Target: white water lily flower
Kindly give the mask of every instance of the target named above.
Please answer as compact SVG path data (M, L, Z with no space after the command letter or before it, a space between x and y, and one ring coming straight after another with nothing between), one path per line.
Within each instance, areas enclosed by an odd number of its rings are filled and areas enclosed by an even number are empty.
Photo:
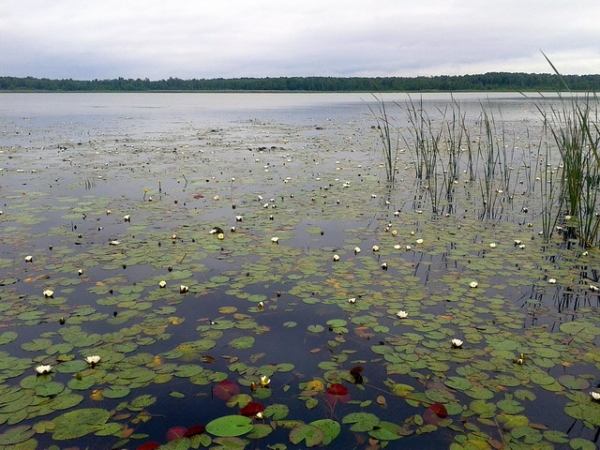
M123 220L126 222L131 222L131 216L129 215L125 215L124 217L123 215Z
M382 270L387 270L388 268L388 266L386 262L382 263L381 266Z
M396 313L396 316L401 319L408 317L408 313L406 311L402 310L401 310Z
M411 246L410 245L406 245L405 249L406 247L406 250L411 250Z
M189 291L189 287L184 285L180 285L180 293L185 293Z
M361 252L360 246L359 248L358 246L354 248L354 253L357 254Z
M35 367L35 370L39 375L46 374L50 373L52 370L52 366L50 365L40 365Z
M223 240L224 239L224 235L223 233L219 233L217 236L217 237L219 240Z
M167 286L167 282L164 280L162 280L158 283L160 288L165 288Z
M262 301L260 301L257 305L258 308L260 309L264 308L264 302Z
M463 343L463 341L455 338L456 339L452 339L451 343L454 348L458 348L462 347Z
M394 249L398 249L397 250L401 248L401 245L399 244L395 244L394 247Z
M109 215L111 214L111 210L109 208L107 211L106 209L106 214Z
M493 242L489 244L490 248L496 248L497 244L496 242Z
M120 244L120 241L116 240L113 240L109 242L109 245L111 245L115 246Z
M339 261L340 257L340 256L336 254L334 255L333 256L333 261Z
M85 360L89 365L93 366L98 363L101 359L101 357L97 355L92 355L94 356L89 356L85 358Z
M49 298L53 297L54 291L53 291L49 289L43 291L43 294L45 298Z
M525 244L520 244L519 247L519 249L524 249L525 248Z
M270 385L271 381L269 377L267 376L261 376L260 379L260 383L262 387L267 387Z
M356 302L356 298L349 298L348 301L348 303L354 304Z
M372 248L373 253L374 252L378 252L380 248L378 245L374 245Z
M421 244L425 241L421 238L419 239L417 239L416 242L417 244Z
M279 242L279 238L277 237L272 237L271 240L272 243L278 244Z
M29 255L24 258L25 260L25 262L32 262L33 260L33 256Z
M80 276L83 275L84 272L83 269L79 269L78 271L78 275Z
M556 279L554 278L549 278L548 281L548 283L553 284L557 283L556 282Z
M469 284L470 287L472 288L476 288L478 286L478 282L476 281L471 281Z
M600 401L600 392L592 391L591 390L590 395L594 401Z
M238 214L235 218L236 221L238 222L242 222L243 220L243 216L239 215Z
M597 286L593 285L589 285L589 287L590 291L594 292L598 292L599 290L599 288Z
M236 227L234 226L233 225L230 229L231 232L235 232L236 231Z
M521 245L522 243L522 241L520 240L515 239L514 242L515 246Z

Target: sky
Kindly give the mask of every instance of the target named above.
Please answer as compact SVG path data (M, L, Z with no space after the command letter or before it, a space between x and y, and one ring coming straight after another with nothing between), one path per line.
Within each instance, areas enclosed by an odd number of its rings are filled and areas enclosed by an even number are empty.
M132 78L167 79L317 76L399 76L403 77L476 74L496 72L550 73L552 69L544 58L543 51L562 74L600 74L600 0L312 0L95 0L1 0L0 5L0 76L87 80L96 79Z

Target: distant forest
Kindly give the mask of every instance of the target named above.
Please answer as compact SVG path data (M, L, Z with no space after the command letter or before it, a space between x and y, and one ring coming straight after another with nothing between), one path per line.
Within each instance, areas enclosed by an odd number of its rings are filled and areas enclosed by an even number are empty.
M169 78L165 80L133 79L120 78L107 80L79 80L67 79L55 80L44 78L22 77L0 77L0 91L18 91L95 92L146 92L169 91L302 91L325 92L403 92L438 91L564 91L568 85L569 90L595 92L600 88L600 75L568 75L491 72L478 75L415 77L290 77L190 79Z

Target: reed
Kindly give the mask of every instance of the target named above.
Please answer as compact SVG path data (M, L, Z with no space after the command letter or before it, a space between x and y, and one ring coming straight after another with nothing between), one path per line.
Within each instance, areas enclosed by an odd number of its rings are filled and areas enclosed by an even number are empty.
M369 106L372 115L375 117L379 134L383 147L383 157L386 174L386 181L390 184L394 184L396 169L395 164L399 148L398 134L395 130L391 122L392 119L388 115L385 103L382 98L377 98L374 94L374 96L378 101L378 111L375 111Z
M556 145L560 154L562 165L562 173L561 200L564 205L566 215L571 217L570 225L576 229L577 238L583 246L592 246L597 244L600 222L600 217L597 211L599 198L600 178L600 157L599 152L600 138L598 106L598 97L588 94L582 97L575 95L567 97L561 96L560 106L552 106L549 111L539 108L545 125Z

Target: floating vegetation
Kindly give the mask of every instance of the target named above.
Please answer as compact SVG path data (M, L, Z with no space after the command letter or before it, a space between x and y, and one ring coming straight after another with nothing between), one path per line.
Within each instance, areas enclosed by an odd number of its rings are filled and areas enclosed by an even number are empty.
M3 174L3 252L0 258L0 446L30 449L68 446L114 448L355 448L392 448L400 440L409 448L594 448L600 427L600 334L597 245L582 247L580 237L570 231L578 222L577 214L560 214L561 233L545 233L544 207L537 196L547 162L539 163L538 145L548 146L553 170L560 163L541 127L516 137L522 123L503 123L515 133L499 133L500 122L489 115L490 127L468 118L461 106L457 128L446 128L436 143L422 137L418 168L411 149L398 148L390 167L374 165L372 152L382 137L370 119L325 127L253 122L191 130L188 122L160 137L132 131L117 157L111 144L95 141L94 165L83 147L69 155L82 169L46 193L47 180L27 177L28 195L21 195L25 174L11 170ZM439 104L415 118L424 130L436 130L441 111ZM53 178L64 162L51 159L43 163ZM96 169L117 158L119 164L98 179ZM436 167L432 151L438 157L455 158ZM185 164L185 183L176 180ZM483 147L494 144L491 160ZM95 186L91 192L84 181L93 179Z

